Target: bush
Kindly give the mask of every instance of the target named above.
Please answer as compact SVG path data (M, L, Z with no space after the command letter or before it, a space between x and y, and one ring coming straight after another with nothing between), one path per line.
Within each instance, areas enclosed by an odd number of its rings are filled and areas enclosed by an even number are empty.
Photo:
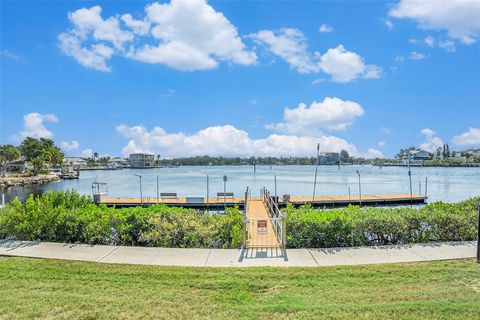
M174 247L223 248L235 248L241 246L243 237L242 230L243 225L242 215L237 208L229 209L225 215L220 215L189 209L169 207L165 205L154 205L147 208L137 207L116 209L93 204L90 197L80 195L74 191L57 192L53 191L38 197L30 196L23 205L17 198L0 211L0 238L7 238L24 240L96 244L157 246Z
M243 243L243 214L236 208L228 209L226 214L222 215L197 210L156 205L147 208L139 207L117 209L94 205L89 197L80 195L74 191L50 192L38 197L30 196L24 204L16 199L0 211L0 238L76 243L194 248L239 248ZM417 243L433 241L446 241L475 240L477 236L478 215L476 205L477 198L453 204L438 202L427 205L419 209L405 208L361 208L354 206L339 209L323 210L315 210L310 206L306 205L297 209L290 205L285 210L287 214L287 245L292 248L315 247L337 247L371 245Z
M474 198L454 204L440 202L429 204L419 209L405 208L360 208L356 206L350 206L346 208L326 210L314 210L311 206L306 205L296 209L291 206L287 206L287 243L289 247L333 247L417 243L433 241L462 241L475 240L477 236L478 221L477 204L477 199Z

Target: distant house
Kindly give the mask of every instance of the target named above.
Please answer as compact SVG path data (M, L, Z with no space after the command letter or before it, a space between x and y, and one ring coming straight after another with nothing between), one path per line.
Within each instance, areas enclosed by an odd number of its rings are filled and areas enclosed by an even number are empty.
M154 167L155 165L154 154L144 153L135 153L129 155L129 159L130 165L133 168L137 168Z
M26 169L30 169L29 168L26 163L26 161L22 159L23 160L19 160L7 163L2 165L3 169L2 167L3 172L16 173L24 173Z
M87 163L86 160L80 157L64 157L64 165L67 166L74 168L83 168L87 167Z
M125 167L129 165L129 160L124 158L118 157L112 157L114 158L110 158L108 164L109 167L120 168Z
M410 150L409 152L405 152L402 158L402 163L405 164L421 164L424 162L432 159L432 155L428 152L424 150L418 149L420 150Z
M318 163L321 165L335 165L339 163L340 161L340 154L338 153L334 153L330 152L328 153L320 153L318 157Z
M480 148L471 148L473 149L468 149L461 152L463 153L470 156L480 156Z

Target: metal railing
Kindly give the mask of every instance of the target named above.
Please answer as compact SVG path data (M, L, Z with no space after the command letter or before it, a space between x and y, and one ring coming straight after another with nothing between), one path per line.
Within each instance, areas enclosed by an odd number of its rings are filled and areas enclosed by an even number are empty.
M278 247L285 248L286 244L286 215L281 211L269 192L266 188L262 188L260 193L262 201L267 211L268 218L248 218L249 206L249 201L251 198L251 191L248 187L245 196L245 206L244 229L244 247L257 248Z

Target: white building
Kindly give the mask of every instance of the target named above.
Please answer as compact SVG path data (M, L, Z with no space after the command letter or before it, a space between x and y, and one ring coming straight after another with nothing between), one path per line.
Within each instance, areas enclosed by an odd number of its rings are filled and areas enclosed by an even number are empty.
M114 158L110 158L108 164L109 167L120 168L125 167L129 165L129 160L121 157L112 157Z
M321 165L335 165L339 163L340 161L340 154L338 153L331 152L327 152L325 153L320 153L318 157L318 163Z
M87 167L87 163L86 160L80 157L64 157L64 164L65 166L69 166L75 168L83 168Z
M136 153L134 154L130 154L129 156L130 166L133 168L138 168L153 167L155 166L155 162L154 158L155 158L154 154L144 153Z
M410 150L409 152L405 152L402 158L403 165L404 164L421 164L424 162L432 159L432 157L430 153L424 150Z

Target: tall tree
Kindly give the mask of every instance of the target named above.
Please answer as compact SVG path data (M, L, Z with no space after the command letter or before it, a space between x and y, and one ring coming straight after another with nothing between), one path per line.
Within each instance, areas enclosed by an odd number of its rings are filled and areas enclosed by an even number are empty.
M12 145L8 144L6 145L1 145L0 148L0 161L8 163L19 159L21 155L19 149Z
M22 154L26 159L29 162L33 165L34 169L34 173L39 173L44 170L46 165L59 165L63 162L64 154L59 147L54 144L53 140L49 139L42 138L38 139L28 137L24 140L23 140L19 148Z

